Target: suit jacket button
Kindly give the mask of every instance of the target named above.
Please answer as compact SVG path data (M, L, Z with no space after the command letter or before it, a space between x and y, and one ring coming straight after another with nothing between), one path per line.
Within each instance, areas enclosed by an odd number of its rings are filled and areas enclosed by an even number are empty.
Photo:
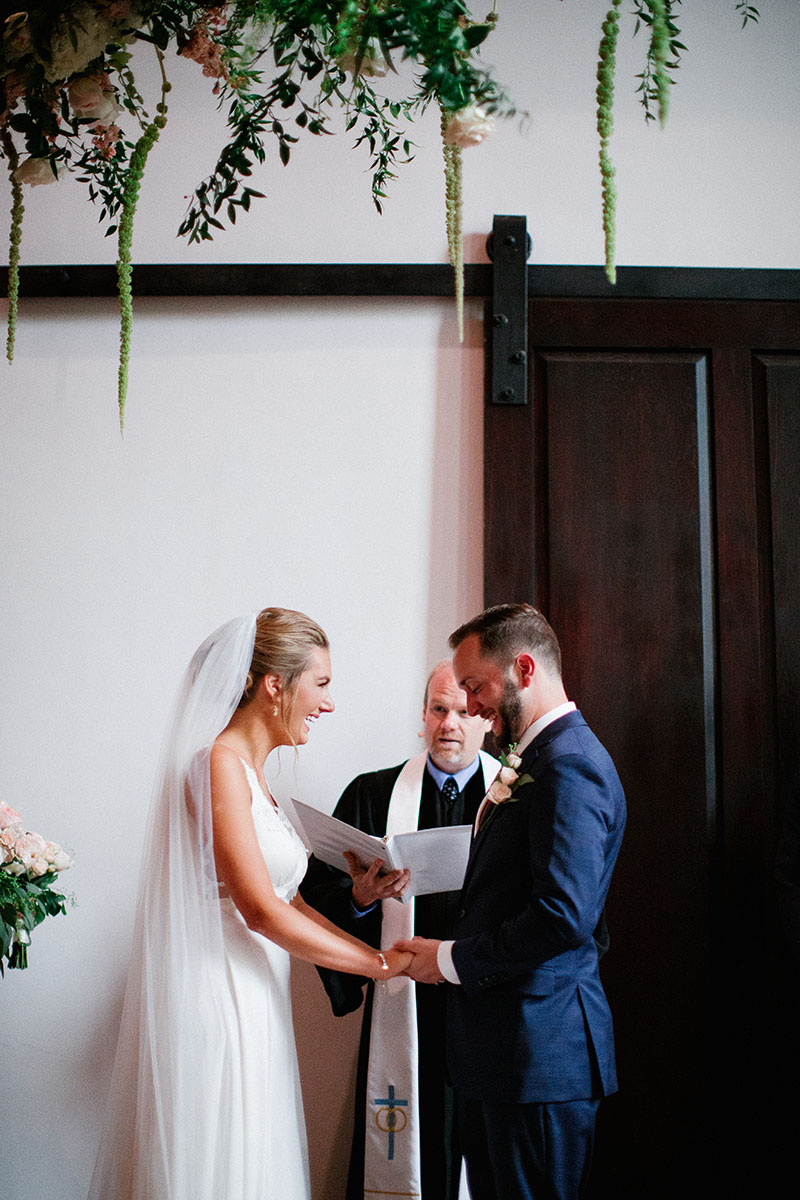
M457 914L458 918L464 918L466 914L466 909L462 907L463 908L459 908Z

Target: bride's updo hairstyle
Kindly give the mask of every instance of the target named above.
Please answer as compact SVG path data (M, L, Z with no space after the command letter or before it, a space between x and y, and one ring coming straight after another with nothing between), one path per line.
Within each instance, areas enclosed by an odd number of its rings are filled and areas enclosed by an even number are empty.
M307 667L313 648L329 649L329 642L325 633L318 624L302 612L277 607L263 609L257 616L253 655L244 690L238 706L242 708L252 700L259 683L267 674L280 676L282 687L279 702L279 711L282 721L286 723L298 680Z

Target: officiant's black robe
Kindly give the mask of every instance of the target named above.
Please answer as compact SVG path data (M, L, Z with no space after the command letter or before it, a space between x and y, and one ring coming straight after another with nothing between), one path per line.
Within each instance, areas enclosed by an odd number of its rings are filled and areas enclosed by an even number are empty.
M416 988L419 1047L419 1085L423 1200L457 1200L460 1170L460 1154L456 1129L453 1092L445 1076L445 988L418 984ZM346 1200L363 1200L366 1087L373 988L371 980L322 968L318 969L336 1015L345 1015L365 1003L357 1070L355 1123ZM380 944L381 905L362 917L355 917L351 903L351 878L313 858L300 890L305 900L339 926L377 948ZM334 816L374 836L385 836L391 791L405 763L394 767L357 776L344 791L334 812ZM418 829L473 823L485 791L483 772L479 766L450 811L428 769L424 770ZM422 896L415 899L415 934L439 940L452 937L459 891Z

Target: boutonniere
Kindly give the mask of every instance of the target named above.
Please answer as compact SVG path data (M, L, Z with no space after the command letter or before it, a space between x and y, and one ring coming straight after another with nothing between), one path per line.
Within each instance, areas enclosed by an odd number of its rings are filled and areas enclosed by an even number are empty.
M499 758L501 769L488 791L487 798L492 807L487 809L481 823L481 828L485 825L494 813L496 807L509 802L514 802L519 798L514 795L518 788L524 784L533 782L533 777L527 773L520 776L519 772L522 762L521 757L515 753L517 743L513 743L505 752L501 752Z

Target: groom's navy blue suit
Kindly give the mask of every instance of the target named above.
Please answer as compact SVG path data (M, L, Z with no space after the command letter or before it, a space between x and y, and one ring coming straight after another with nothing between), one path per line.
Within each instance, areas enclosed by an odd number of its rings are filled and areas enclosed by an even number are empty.
M466 1123L467 1160L473 1200L497 1196L515 1200L577 1196L590 1158L597 1100L617 1089L611 1013L599 978L597 950L592 935L601 915L625 825L625 799L613 762L578 712L569 712L546 727L523 753L519 775L530 774L534 782L523 784L483 822L472 844L454 936L453 962L461 983L448 989L447 1061Z

